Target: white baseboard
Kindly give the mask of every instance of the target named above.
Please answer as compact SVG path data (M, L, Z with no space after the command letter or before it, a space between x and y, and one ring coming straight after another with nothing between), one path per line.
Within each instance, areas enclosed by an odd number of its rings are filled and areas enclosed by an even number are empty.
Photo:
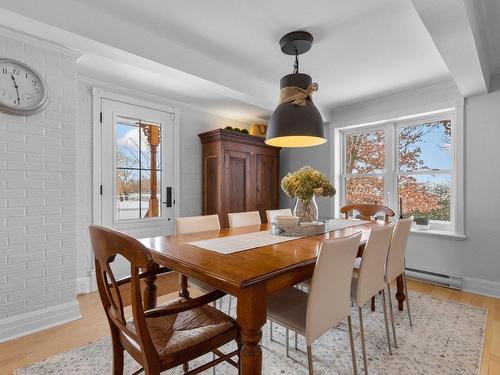
M75 320L81 318L78 301L75 301L56 306L55 306L6 319L0 321L0 343L33 333Z
M500 298L500 282L491 281L489 280L479 279L475 278L463 277L462 282L462 290L469 292L475 293L496 298Z
M77 295L89 293L97 290L97 285L95 275L95 271L92 271L90 276L81 277L76 280L76 293Z
M90 283L91 285L90 277L88 276L85 277L77 278L76 283L76 293L77 295L89 293L90 291Z

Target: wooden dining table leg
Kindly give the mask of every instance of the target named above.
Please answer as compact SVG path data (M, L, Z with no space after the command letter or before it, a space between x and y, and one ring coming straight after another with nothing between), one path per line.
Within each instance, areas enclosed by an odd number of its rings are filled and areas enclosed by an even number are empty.
M398 302L398 307L399 311L403 311L403 307L404 303L406 297L404 291L404 284L403 277L401 274L396 280L397 287L396 298Z
M250 287L243 288L237 296L237 319L241 332L241 339L243 344L241 354L241 375L257 375L262 374L262 351L260 343L262 336L262 327L266 322L267 317L266 292L264 284L258 284Z

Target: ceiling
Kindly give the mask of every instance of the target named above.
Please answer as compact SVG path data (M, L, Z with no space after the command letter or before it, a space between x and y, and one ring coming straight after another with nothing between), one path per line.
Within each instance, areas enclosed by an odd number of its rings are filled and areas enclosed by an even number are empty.
M301 68L321 84L316 100L321 104L334 106L415 87L451 80L445 65L424 26L409 0L384 0L372 1L360 0L272 1L260 0L235 2L231 0L212 1L200 0L166 2L161 0L78 0L84 4L173 40L182 45L228 64L239 67L256 80L263 80L277 87L281 76L291 71L293 59L281 53L278 43L279 38L286 33L297 29L310 31L315 37L313 49L301 58Z
M488 56L492 70L496 74L500 74L500 1L496 0L482 0L478 2L478 7L479 19L482 25L485 38Z
M315 37L313 48L300 59L301 71L310 74L320 85L314 99L324 114L339 106L457 79L450 72L458 71L439 39L443 34L442 26L435 34L417 3L430 3L426 0L341 0L289 1L177 0L24 0L1 0L0 24L40 36L81 52L83 56L79 63L80 74L153 93L208 109L215 113L235 118L252 120L268 117L277 103L280 77L292 71L293 58L280 53L278 41L283 34L297 29L310 31ZM498 0L463 0L476 3L481 34L485 36L486 52L491 68L500 68L500 4ZM453 24L453 18L441 23ZM448 40L456 34L445 34Z

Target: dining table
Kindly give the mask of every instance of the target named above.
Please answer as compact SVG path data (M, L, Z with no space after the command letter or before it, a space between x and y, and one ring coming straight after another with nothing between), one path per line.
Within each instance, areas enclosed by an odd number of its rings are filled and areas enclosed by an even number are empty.
M240 328L242 344L241 359L241 373L245 375L262 374L262 352L261 348L262 328L267 321L266 301L268 296L282 289L296 285L312 277L317 257L323 240L345 237L361 231L362 235L358 256L362 256L365 244L372 229L385 224L378 221L364 221L359 224L313 236L303 237L275 244L257 247L247 250L225 254L190 245L189 242L270 230L270 224L266 224L177 235L158 236L139 240L150 252L154 262L178 272L181 276L179 284L179 296L189 298L188 278L199 280L237 298L236 319ZM145 280L143 304L146 310L156 307L156 281L153 275ZM402 277L397 279L397 292L398 308L402 311L405 298Z

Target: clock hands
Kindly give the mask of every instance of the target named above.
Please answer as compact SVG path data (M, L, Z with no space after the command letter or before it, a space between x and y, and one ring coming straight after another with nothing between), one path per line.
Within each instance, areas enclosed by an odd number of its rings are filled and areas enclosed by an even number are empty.
M19 91L18 86L14 77L12 73L11 74L11 78L14 83L14 86L16 90L17 94L17 103L19 106L20 102Z

